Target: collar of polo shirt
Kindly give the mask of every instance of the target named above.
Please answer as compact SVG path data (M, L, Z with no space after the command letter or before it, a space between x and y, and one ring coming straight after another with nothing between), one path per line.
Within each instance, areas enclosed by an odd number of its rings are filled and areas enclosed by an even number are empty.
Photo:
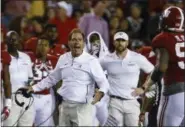
M130 58L130 51L131 50L127 49L127 53L124 59L122 60L128 60L126 59ZM117 59L121 59L117 56L116 52L116 51L112 53L114 58Z
M20 58L21 58L20 53L21 55L20 51L17 51L18 55L18 57L16 57L10 54L11 58L17 58L15 59Z
M77 57L73 57L71 53L70 51L70 56L71 58L76 60L83 59L83 58L85 51L83 50L82 54Z

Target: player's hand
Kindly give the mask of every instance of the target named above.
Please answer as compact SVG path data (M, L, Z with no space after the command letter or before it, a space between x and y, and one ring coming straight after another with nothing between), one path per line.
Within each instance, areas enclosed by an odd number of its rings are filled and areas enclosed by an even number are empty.
M3 121L7 119L9 117L10 113L10 108L6 106L5 106L1 115L1 120Z
M139 118L139 122L142 122L143 123L145 119L145 113L140 113Z
M32 95L33 91L32 87L23 87L25 88L21 88L17 90L20 91L24 97L28 98L32 96L31 93Z
M29 86L27 92L28 93L34 93L34 91L32 87L33 86Z
M100 101L101 99L104 95L104 93L100 91L96 91L94 98L92 102L93 105Z
M146 92L141 88L132 88L135 90L130 94L135 97L145 94L144 93Z

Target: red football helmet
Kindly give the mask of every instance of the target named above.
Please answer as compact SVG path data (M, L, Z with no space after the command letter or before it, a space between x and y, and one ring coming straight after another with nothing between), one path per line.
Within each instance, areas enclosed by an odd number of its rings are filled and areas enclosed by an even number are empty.
M184 30L184 13L182 9L178 7L174 6L171 6L169 7L163 11L163 13L161 17L161 22L159 27L163 30L166 30L178 32L183 32Z

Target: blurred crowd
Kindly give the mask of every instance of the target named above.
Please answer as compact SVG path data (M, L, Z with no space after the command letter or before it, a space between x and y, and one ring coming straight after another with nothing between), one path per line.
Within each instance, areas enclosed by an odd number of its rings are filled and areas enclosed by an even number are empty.
M40 0L2 0L1 23L1 49L6 49L5 41L4 38L7 31L12 30L16 31L20 36L20 45L19 50L23 51L26 50L32 50L32 53L34 48L31 48L35 37L39 37L43 35L50 36L51 39L50 43L53 49L52 53L59 54L63 53L68 50L69 50L67 45L68 39L68 35L71 30L78 27L83 31L86 36L93 31L98 31L102 36L111 53L114 49L112 44L113 40L113 36L116 31L121 30L129 34L130 40L130 48L134 50L144 45L150 45L151 40L156 34L158 26L160 14L161 14L162 10L171 5L175 5L181 8L183 8L182 0L100 0L67 0L63 1L59 0L46 0L48 1Z

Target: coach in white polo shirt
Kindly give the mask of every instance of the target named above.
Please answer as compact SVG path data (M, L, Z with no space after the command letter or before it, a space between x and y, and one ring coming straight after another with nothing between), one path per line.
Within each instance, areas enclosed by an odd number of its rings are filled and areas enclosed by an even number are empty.
M135 97L134 98L131 94L134 90L132 89L137 88L140 72L142 69L145 73L149 74L153 70L154 66L143 56L142 55L132 51L127 48L127 47L129 43L129 38L127 34L123 32L119 31L121 32L117 32L114 36L114 40L115 52L110 54L109 54L102 59L101 60L101 64L104 70L106 70L108 75L108 79L110 86L109 92L110 96L109 110L109 114L113 116L118 122L118 126L138 126L139 117L140 111L140 105Z
M83 51L84 45L84 34L78 29L74 29L69 35L69 45L71 52L66 53L60 57L57 63L56 67L53 72L40 82L30 88L28 92L33 91L35 92L43 90L47 88L50 88L55 85L58 81L63 80L62 85L57 92L63 97L63 101L59 108L59 126L95 126L95 108L94 104L101 100L101 99L107 92L109 88L109 84L103 71L98 59ZM93 101L94 89L95 91L94 85L96 81L99 89L95 95Z
M8 51L11 57L11 61L9 67L10 80L11 84L12 92L12 106L9 117L3 122L3 125L6 126L31 126L33 125L34 115L33 110L33 106L30 106L27 111L25 111L25 107L29 104L29 99L24 97L20 94L17 95L17 99L20 103L23 102L24 102L25 105L22 107L18 106L15 102L15 94L14 94L18 89L26 86L29 80L29 78L32 78L33 76L32 72L31 63L30 57L26 54L22 52L18 51L19 36L18 35L15 31L10 31L7 33L6 42L7 40Z

